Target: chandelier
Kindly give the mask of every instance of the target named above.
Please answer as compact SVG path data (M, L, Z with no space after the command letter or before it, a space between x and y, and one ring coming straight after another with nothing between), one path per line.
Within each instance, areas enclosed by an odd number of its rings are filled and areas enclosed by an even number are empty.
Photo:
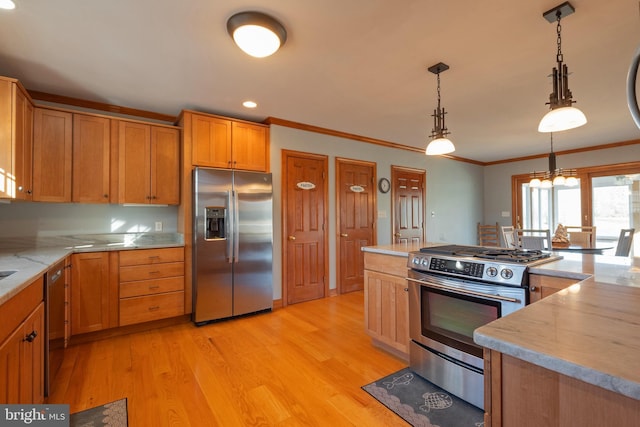
M553 135L551 132L550 137L551 150L548 157L548 171L538 172L535 171L530 174L531 179L529 183L529 188L550 188L553 186L575 186L578 184L577 173L576 169L564 169L556 167L556 156L553 150Z
M549 96L549 100L548 104L551 110L543 117L539 124L538 129L539 132L553 132L566 130L576 128L586 124L587 120L584 114L577 108L571 105L576 102L572 100L572 94L568 87L568 76L569 74L567 65L563 63L563 56L561 48L561 26L560 22L562 17L572 14L575 10L569 2L566 2L544 13L543 16L549 23L557 22L557 52L556 56L557 66L552 69L553 91Z
M453 144L446 136L446 135L450 134L445 124L445 110L441 107L440 84L440 73L449 69L449 66L443 63L439 63L428 68L429 71L437 75L437 106L432 117L434 117L434 127L432 130L430 137L433 138L426 148L426 155L438 155L447 154L456 150Z

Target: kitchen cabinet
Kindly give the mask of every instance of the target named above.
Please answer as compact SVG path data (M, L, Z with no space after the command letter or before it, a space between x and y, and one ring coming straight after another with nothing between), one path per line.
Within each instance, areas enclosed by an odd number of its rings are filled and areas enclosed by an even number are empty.
M70 301L71 325L71 335L74 335L97 331L118 326L117 252L92 252L90 253L77 253L72 255L72 271Z
M72 165L73 131L73 113L37 107L34 114L34 143L33 170L34 192L33 201L69 203L72 199Z
M529 289L530 303L533 303L552 294L564 289L565 289L583 279L574 279L563 277L550 276L546 275L530 274L529 277Z
M409 316L408 287L406 279L406 257L388 255L375 253L365 252L364 257L365 268L364 272L365 294L365 329L372 338L374 343L388 350L402 358L408 361L409 347Z
M42 276L30 284L22 291L0 306L0 318L4 320L0 326L0 403L9 404L44 403L44 359L45 355L44 302L44 281Z
M269 128L265 125L240 121L202 114L187 112L191 117L192 162L193 166L199 166L268 172L268 134Z
M72 161L73 169L72 201L83 203L110 203L110 145L111 141L110 124L111 120L104 117L79 114L73 114L73 157Z
M119 281L120 311L119 324L122 326L183 315L184 311L184 247L122 251L119 255Z
M179 204L180 150L179 129L173 127L157 126L134 122L120 121L119 126L119 166L118 170L119 182L118 203L160 204L175 205Z
M32 172L33 140L33 122L34 108L30 96L17 80L4 77L0 77L0 198L7 198L25 200L31 200L33 191Z
M491 427L584 426L635 426L640 418L640 401L623 395L544 368L514 357L493 350L485 349L485 427Z

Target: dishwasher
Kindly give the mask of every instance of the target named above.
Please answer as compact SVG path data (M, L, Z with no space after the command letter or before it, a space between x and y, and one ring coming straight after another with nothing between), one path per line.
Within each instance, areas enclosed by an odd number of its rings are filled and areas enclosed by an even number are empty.
M45 330L47 338L45 341L45 381L44 388L45 396L49 396L51 386L51 382L57 373L62 363L64 349L67 343L68 329L66 326L68 318L68 299L66 296L66 264L64 259L54 265L47 271L46 276L45 300L46 302L46 319Z

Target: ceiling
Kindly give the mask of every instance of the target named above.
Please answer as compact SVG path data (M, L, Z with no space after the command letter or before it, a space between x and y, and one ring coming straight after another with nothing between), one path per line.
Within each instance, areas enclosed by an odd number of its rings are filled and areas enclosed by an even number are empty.
M447 111L447 125L456 148L454 156L482 163L549 152L549 135L536 132L539 120L546 112L556 51L556 25L548 23L541 14L562 2L557 0L506 1L364 0L189 0L181 2L165 0L15 0L16 10L0 10L0 74L20 79L27 89L174 115L187 108L258 121L273 117L424 149L433 125L431 114L436 105L436 76L426 68L442 61L451 67L441 74L442 105ZM588 121L584 127L554 134L554 150L560 151L640 138L640 131L633 122L626 104L625 85L629 64L640 42L639 3L631 0L570 0L577 12L562 20L562 51L570 72L569 88ZM288 32L287 42L277 54L261 59L249 57L236 47L226 31L226 20L235 13L248 10L264 11L282 21ZM257 108L249 111L240 104L248 98L259 103Z

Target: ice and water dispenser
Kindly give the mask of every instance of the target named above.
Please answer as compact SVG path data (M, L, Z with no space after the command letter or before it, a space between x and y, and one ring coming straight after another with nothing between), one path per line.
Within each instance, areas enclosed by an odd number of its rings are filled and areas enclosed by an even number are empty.
M205 240L221 240L226 239L225 219L226 215L226 211L225 207L205 207Z

